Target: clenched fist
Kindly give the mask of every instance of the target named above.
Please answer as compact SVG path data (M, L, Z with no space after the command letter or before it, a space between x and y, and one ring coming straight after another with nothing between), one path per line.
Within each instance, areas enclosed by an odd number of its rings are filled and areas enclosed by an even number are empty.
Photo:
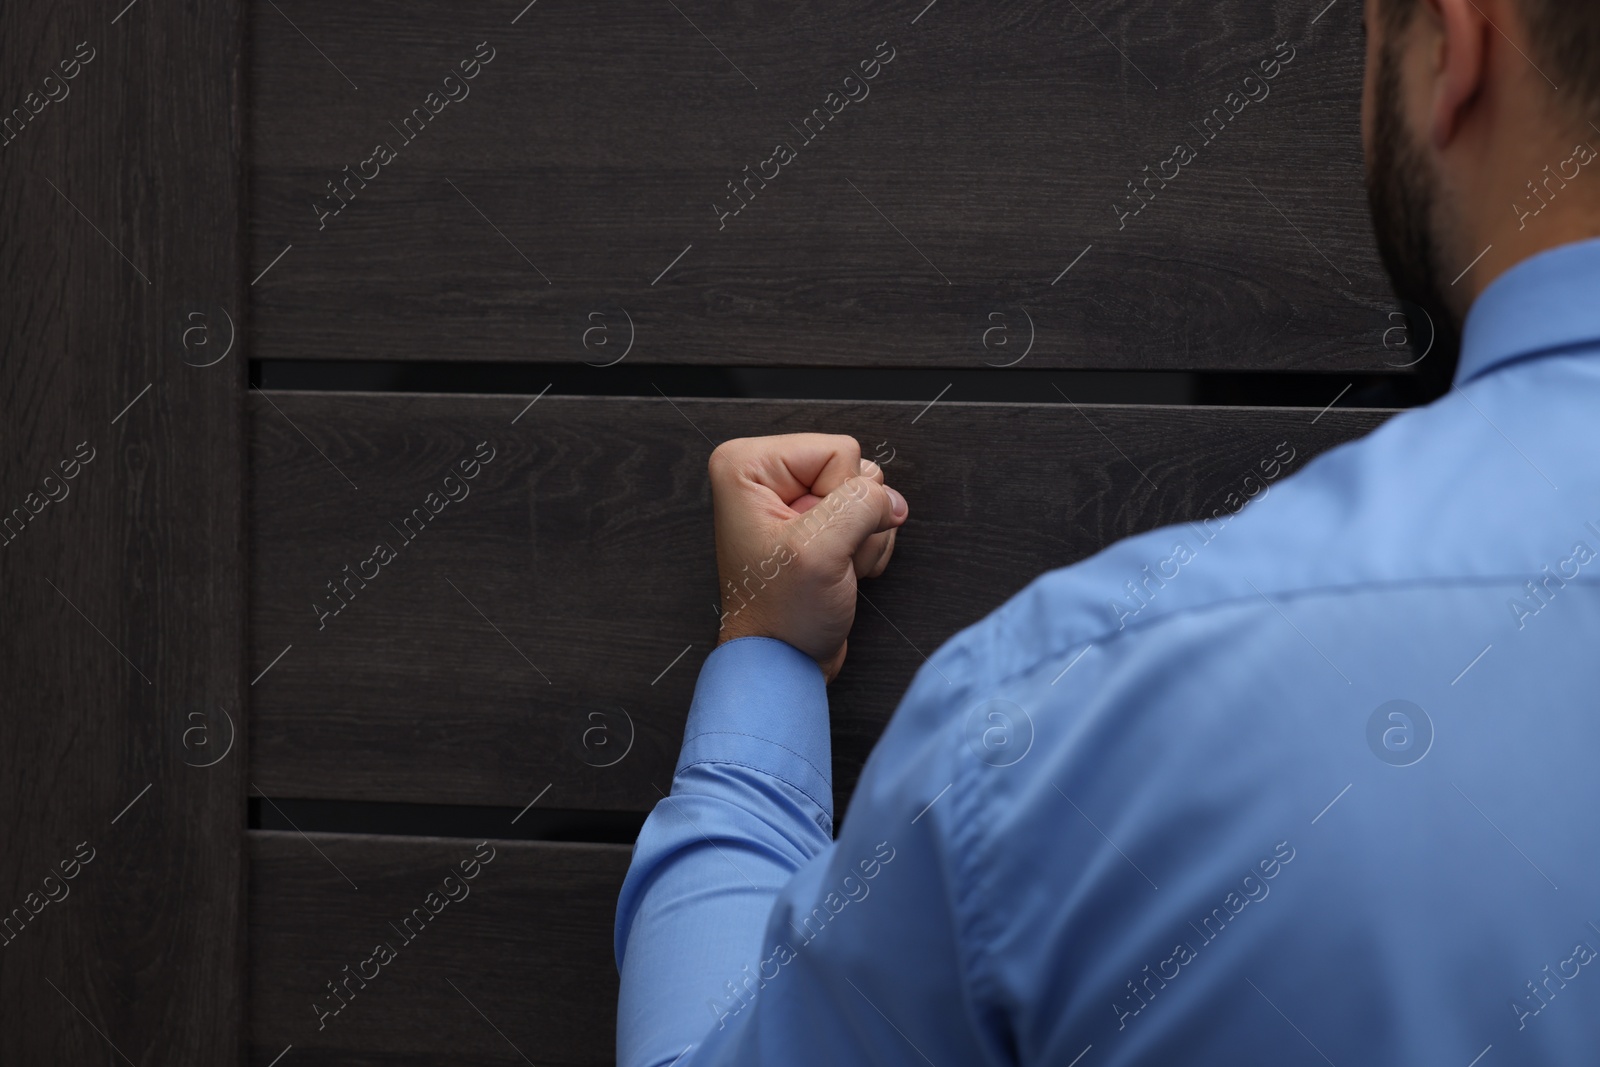
M746 635L781 639L816 659L829 682L840 672L855 611L857 579L879 576L888 564L897 530L909 513L903 496L883 484L883 471L874 462L861 460L859 443L844 435L794 434L726 441L709 457L722 611L719 644Z

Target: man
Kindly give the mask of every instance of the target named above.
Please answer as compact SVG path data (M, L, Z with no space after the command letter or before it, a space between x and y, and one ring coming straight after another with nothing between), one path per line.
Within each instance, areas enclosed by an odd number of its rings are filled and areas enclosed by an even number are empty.
M621 1065L1046 1064L1500 1065L1600 1063L1600 439L1600 128L1600 6L1592 0L1368 0L1363 136L1376 234L1396 290L1461 347L1445 396L1319 458L1202 541L1192 525L1152 531L1042 578L941 648L919 672L865 768L838 841L833 840L825 687L844 659L857 579L883 570L908 509L848 438L806 435L727 442L710 460L727 626L701 673L673 786L642 830L616 916ZM1170 559L1140 610L1107 608Z

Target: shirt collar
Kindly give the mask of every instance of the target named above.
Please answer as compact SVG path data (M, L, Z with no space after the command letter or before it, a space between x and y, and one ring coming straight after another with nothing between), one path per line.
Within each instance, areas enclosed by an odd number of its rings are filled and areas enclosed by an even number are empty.
M1600 342L1600 237L1555 247L1527 258L1500 275L1479 295L1467 314L1455 380L1458 387L1517 357Z

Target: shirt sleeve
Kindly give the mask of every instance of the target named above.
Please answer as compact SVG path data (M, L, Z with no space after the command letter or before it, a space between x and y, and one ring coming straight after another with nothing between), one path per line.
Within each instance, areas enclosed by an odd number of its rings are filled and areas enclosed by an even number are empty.
M679 1057L719 1021L714 1010L744 969L757 967L763 928L776 894L805 862L831 848L833 827L831 761L825 680L819 664L792 646L770 638L739 638L713 649L701 669L669 795L657 803L640 832L620 895L615 928L615 952L621 976L617 1031L619 1067L687 1067Z
M825 685L816 662L781 641L748 637L718 647L702 669L671 794L656 805L640 835L618 905L616 947L621 978L618 1020L618 1067L698 1067L870 1062L1008 1062L963 945L970 943L958 912L962 855L984 826L980 810L966 808L960 778L971 762L958 759L957 668L924 667L866 766L840 840L832 841L831 782Z

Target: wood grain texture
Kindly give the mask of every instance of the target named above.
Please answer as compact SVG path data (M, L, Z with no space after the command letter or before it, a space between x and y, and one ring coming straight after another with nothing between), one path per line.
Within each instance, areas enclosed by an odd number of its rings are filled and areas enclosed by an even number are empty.
M226 320L242 327L241 5L226 1L198 5L46 3L0 5L0 115L30 117L0 134L0 277L0 427L0 515L13 521L0 536L0 808L6 815L0 874L0 915L15 922L0 935L0 1064L240 1064L244 1051L244 765L243 349Z
M1314 454L1375 427L1387 412L1344 410L1178 408L1052 404L934 404L575 398L509 396L280 393L252 394L252 676L284 652L252 690L252 779L271 796L524 806L549 786L542 808L646 811L669 784L698 667L714 646L719 621L706 461L715 442L739 436L812 430L854 434L913 509L887 575L867 585L843 673L832 687L836 797L841 811L867 754L924 656L1048 569L1077 561L1124 535L1213 513L1287 440L1297 470ZM484 440L496 457L407 544L395 526ZM344 566L378 576L333 598L325 583L345 578ZM363 567L379 541L396 547L392 563Z
M441 1067L537 1064L588 1067L613 1064L617 975L612 953L612 923L630 849L619 845L532 844L492 839L480 852L477 840L254 832L250 832L251 1064L264 1067L291 1045L293 1064L351 1067ZM378 944L388 945L393 956L383 963L373 956Z
M610 362L628 348L631 362L986 367L1028 356L1024 366L1379 371L1407 362L1382 346L1395 306L1371 240L1361 165L1359 4L1312 5L1276 0L1056 4L1038 0L757 5L707 0L674 6L650 1L433 4L415 0L359 8L289 0L253 8L251 203L253 273L293 246L256 287L257 356L269 358L466 359ZM408 141L398 125L482 41L496 56ZM895 56L833 119L801 125L885 41ZM335 197L327 186L355 173L381 142L396 154ZM1163 171L1136 217L1129 184ZM1293 58L1266 84L1258 76L1283 44ZM729 185L764 171L772 179L735 197ZM1161 166L1182 142L1196 153L1189 164ZM784 142L797 158L762 168Z

